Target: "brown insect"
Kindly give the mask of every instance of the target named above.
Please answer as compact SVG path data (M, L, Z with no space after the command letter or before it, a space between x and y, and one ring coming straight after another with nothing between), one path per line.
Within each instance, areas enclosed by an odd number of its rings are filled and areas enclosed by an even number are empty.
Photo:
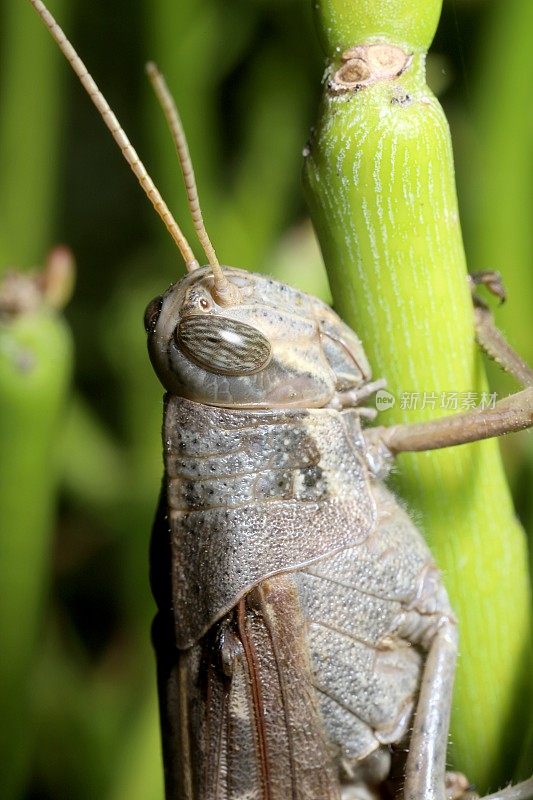
M189 274L149 304L145 317L151 361L166 391L163 434L165 476L152 542L152 587L159 609L154 625L163 740L167 800L367 800L385 796L391 770L404 773L404 800L443 800L468 790L465 778L445 773L447 736L457 648L457 625L437 568L418 530L383 483L396 452L453 446L533 425L533 373L499 335L485 306L475 300L478 338L482 346L527 388L489 409L418 424L368 429L361 423L376 412L365 403L385 381L373 381L360 338L323 302L267 277L220 265L203 224L191 163L178 114L161 75L153 65L148 70L176 142L194 222L210 265L202 268L92 78L41 1L30 0L72 65L184 257ZM533 779L490 797L520 800L533 796ZM492 274L476 278L500 289ZM409 750L404 764L398 764L404 746Z

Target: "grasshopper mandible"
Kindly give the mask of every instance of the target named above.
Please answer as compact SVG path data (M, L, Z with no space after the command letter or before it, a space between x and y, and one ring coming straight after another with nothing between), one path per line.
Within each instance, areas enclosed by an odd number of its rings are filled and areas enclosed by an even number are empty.
M325 303L262 275L220 265L203 224L191 161L176 107L156 66L147 69L174 136L194 223L209 264L202 268L114 115L70 43L40 0L30 0L74 69L181 252L189 273L148 305L145 320L150 358L166 393L163 434L165 477L152 539L151 580L159 611L154 622L167 800L362 800L380 797L391 769L392 746L407 743L403 796L407 800L440 800L468 789L466 780L445 773L447 736L457 648L457 625L438 571L419 531L383 483L397 452L446 447L522 429L533 425L533 373L501 338L485 306L475 299L478 340L526 388L489 409L413 425L365 429L361 420L374 414L364 403L385 382L373 381L361 341ZM532 779L490 797L520 800L533 796ZM478 278L494 287L494 275Z

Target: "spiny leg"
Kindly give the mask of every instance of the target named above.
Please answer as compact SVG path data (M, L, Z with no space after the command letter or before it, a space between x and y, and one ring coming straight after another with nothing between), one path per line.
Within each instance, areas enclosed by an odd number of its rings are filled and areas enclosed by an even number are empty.
M533 776L527 780L513 786L509 786L495 793L486 796L480 799L482 800L531 800L533 797Z
M445 784L446 757L451 705L457 650L457 634L455 622L444 616L431 645L424 669L406 764L404 796L404 800L446 800Z
M483 285L503 303L506 298L506 293L499 273L492 271L477 272L470 276L470 283L474 302L476 337L480 346L490 358L494 360L499 366L514 377L524 387L533 386L533 371L508 343L495 324L490 309L476 294L477 286Z
M532 800L533 796L533 777L516 785L510 785L494 793L480 797L472 787L466 788L464 792L457 796L457 800Z

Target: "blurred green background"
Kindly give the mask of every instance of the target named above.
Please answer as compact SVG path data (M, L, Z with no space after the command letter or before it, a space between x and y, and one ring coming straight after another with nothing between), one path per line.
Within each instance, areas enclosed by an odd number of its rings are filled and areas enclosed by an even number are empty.
M161 477L160 432L163 395L147 361L142 316L147 302L181 274L180 258L92 106L26 0L0 0L0 272L9 267L27 269L42 264L51 246L65 241L74 251L78 267L76 293L66 312L75 343L74 388L60 415L51 464L57 475L57 520L34 549L31 529L24 531L0 566L0 586L11 586L7 570L37 576L30 605L23 580L2 595L7 646L1 648L0 685L14 687L0 717L0 798L31 800L161 800L162 792L154 672L149 632L154 609L147 580L148 540ZM50 0L50 4L126 129L162 193L193 242L173 145L142 69L147 59L157 60L175 94L188 135L207 225L222 262L270 272L328 299L327 283L306 214L300 187L301 153L316 113L323 65L307 0ZM533 109L528 92L533 69L533 3L529 0L448 0L428 65L430 83L443 103L452 127L465 239L471 269L496 268L502 271L509 293L509 305L497 311L497 321L532 364ZM528 531L533 529L533 439L523 433L503 444L518 511ZM32 633L23 658L17 650L17 630L23 625ZM491 370L494 389L510 392L512 384ZM0 472L10 470L10 457L0 441ZM12 528L0 509L0 535L9 539ZM15 681L9 670L20 662Z

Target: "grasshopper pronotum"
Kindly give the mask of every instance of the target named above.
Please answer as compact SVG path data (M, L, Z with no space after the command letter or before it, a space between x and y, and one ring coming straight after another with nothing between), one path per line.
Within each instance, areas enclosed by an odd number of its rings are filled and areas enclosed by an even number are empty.
M159 608L155 630L167 800L317 800L381 798L397 745L407 744L403 795L406 800L443 800L468 789L464 778L445 774L447 736L457 645L457 626L435 564L417 529L383 483L396 452L444 447L506 433L533 425L533 373L499 336L485 307L476 300L479 341L527 388L491 408L415 425L365 429L360 422L373 413L364 403L384 382L373 381L361 341L326 304L262 275L220 266L203 223L192 167L177 110L159 72L152 64L148 70L176 143L194 223L209 264L202 268L108 105L66 37L40 0L30 0L76 72L183 256L189 274L148 305L145 320L151 361L166 391L163 434L165 478L152 541L152 588ZM520 800L533 796L532 779L490 797Z

